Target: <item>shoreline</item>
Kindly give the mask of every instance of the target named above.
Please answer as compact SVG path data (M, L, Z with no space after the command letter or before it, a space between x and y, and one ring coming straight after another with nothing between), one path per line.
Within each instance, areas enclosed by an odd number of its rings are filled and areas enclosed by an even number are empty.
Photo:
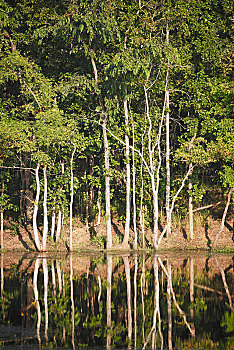
M122 246L122 239L124 231L124 225L118 222L113 222L112 226L113 238L113 249L107 250L105 246L106 238L106 228L104 223L101 224L98 235L91 235L92 230L88 231L86 226L77 220L74 220L73 235L73 248L72 252L76 253L103 252L107 252L114 253L118 252L123 253L146 252L150 253L157 252L194 252L201 251L206 253L213 252L234 252L234 230L232 222L227 222L217 242L216 248L212 250L212 244L219 229L220 225L220 220L213 220L209 222L209 228L208 225L198 225L194 231L194 240L189 240L187 236L186 226L182 225L178 228L174 230L169 238L164 237L161 242L160 246L156 250L152 244L152 231L146 228L145 235L145 247L142 247L142 242L139 243L137 250L133 249L134 233L132 229L130 233L129 245ZM29 225L20 226L17 222L9 221L5 223L5 229L3 233L4 244L0 252L10 251L31 252L38 253L35 245L32 227ZM69 236L70 234L68 225L64 225L63 235L59 242L54 242L48 232L47 248L45 252L49 253L53 252L58 252L69 253ZM39 232L42 232L41 227L39 227ZM141 233L139 230L139 238Z

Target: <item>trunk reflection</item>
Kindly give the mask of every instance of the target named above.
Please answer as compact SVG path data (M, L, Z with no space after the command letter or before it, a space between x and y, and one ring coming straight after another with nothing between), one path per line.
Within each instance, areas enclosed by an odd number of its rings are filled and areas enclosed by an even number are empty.
M160 255L139 254L118 256L110 254L97 256L78 256L74 253L51 259L44 253L30 259L22 257L17 264L21 269L20 271L13 267L9 269L11 261L1 253L1 285L0 346L23 344L38 348L46 348L52 346L59 348L93 348L104 347L108 350L113 348L130 349L147 349L204 348L211 348L228 349L233 340L232 335L233 327L232 300L234 292L232 255L220 258L220 254L209 258L209 270L206 257L202 258L191 255L187 257L172 257Z

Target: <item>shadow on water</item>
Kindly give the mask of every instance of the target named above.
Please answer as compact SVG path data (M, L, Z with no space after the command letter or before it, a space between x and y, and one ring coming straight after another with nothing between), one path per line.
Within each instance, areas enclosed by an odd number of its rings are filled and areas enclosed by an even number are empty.
M229 254L219 254L207 256L202 254L174 254L169 252L164 254L89 254L30 253L23 255L1 253L0 343L0 348L22 349L54 348L78 349L82 347L90 349L112 348L131 349L205 349L210 348L231 349L234 341L233 305L234 285L233 256Z

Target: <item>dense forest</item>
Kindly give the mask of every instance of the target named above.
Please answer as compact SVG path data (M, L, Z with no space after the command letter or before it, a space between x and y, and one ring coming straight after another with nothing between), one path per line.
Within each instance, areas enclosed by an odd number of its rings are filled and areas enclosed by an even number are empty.
M234 138L232 64L232 26L233 2L228 0L131 1L123 0L104 1L48 0L0 0L0 132L1 232L3 232L3 219L10 217L19 222L27 221L32 224L36 246L39 251L47 249L48 234L56 241L60 240L64 222L70 226L69 250L73 250L73 218L78 217L89 225L93 221L97 232L101 221L106 223L106 248L112 249L112 222L114 218L125 225L123 247L129 246L130 226L134 233L134 248L145 246L144 227L152 228L152 245L157 249L164 235L171 236L175 222L184 219L188 220L190 240L195 239L193 225L195 210L204 208L219 207L219 216L224 223L234 191ZM42 238L37 230L39 225L43 226Z

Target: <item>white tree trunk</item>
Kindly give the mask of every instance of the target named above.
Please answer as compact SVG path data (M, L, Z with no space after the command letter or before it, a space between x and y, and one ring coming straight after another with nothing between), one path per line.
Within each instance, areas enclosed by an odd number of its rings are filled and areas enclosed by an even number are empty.
M135 135L134 122L131 114L132 133L133 137L132 160L132 173L133 181L132 179L133 185L133 217L134 235L134 247L135 251L137 248L137 244L138 238L136 221L137 219L136 200L136 184L135 165L135 150L134 152L135 146Z
M194 236L193 217L193 200L192 189L193 185L191 175L192 177L193 169L193 164L191 163L189 163L189 169L190 173L188 189L189 189L189 228L189 236L190 240L193 240ZM197 134L197 127L195 130L195 133L190 142L188 146L188 152L191 153L191 150L193 146L193 144Z
M165 92L166 108L166 121L165 119L166 125L166 206L167 226L167 236L171 236L171 225L170 204L170 130L169 109L169 90L168 86L169 82L169 60L168 58L168 63L166 79L166 88ZM167 47L169 44L169 33L168 24L167 22L166 35L166 41Z
M142 234L142 244L143 250L145 247L145 238L144 221L144 216L143 203L144 189L144 185L143 168L143 162L141 159L141 170L140 174L141 178L141 187L140 212L140 222ZM142 152L142 158L144 155L144 138L145 130L144 133L142 136L142 149L141 154Z
M58 242L60 238L61 234L62 220L62 209L60 205L59 204L58 218L57 225L56 238L56 242Z
M190 175L188 188L190 193L189 194L189 236L190 240L193 240L194 236L193 218L193 197L191 193L193 185L192 184L192 179ZM191 169L193 166L191 162L189 165L189 169ZM191 174L192 176L192 171Z
M38 250L39 251L41 251L41 245L40 241L39 236L37 225L37 219L38 205L40 194L40 187L39 174L39 170L40 166L38 162L36 169L35 170L36 182L37 188L36 197L34 203L33 223L33 227L34 237L35 243Z
M56 218L56 208L55 199L54 202L52 209L51 222L51 235L53 241L54 239L55 228Z
M43 201L44 217L43 233L42 244L42 250L45 251L46 249L47 240L48 232L48 222L47 205L47 176L46 167L45 165L43 169L44 179L44 203Z
M106 205L106 218L107 240L107 249L111 249L112 247L112 239L111 220L111 216L110 195L110 178L109 171L110 173L109 158L109 147L107 135L107 117L105 113L103 103L101 98L100 98L99 102L102 110L102 121L103 121L102 125L103 137L104 146L105 168L105 183ZM91 58L95 79L97 86L99 85L98 78L98 76L96 64L93 58Z
M154 222L153 235L153 244L156 249L158 245L158 222L159 216L158 199L159 185L160 181L161 157L161 138L165 107L166 103L166 96L165 96L163 109L160 123L156 143L152 145L151 137L152 125L150 115L148 99L148 95L146 87L144 87L146 106L146 114L149 122L148 137L148 147L150 163L150 172L149 172L151 179L151 184L153 195L153 218ZM155 167L154 154L156 146L158 149L158 162L156 176L156 185L155 182ZM167 83L166 81L165 92L167 88Z
M99 189L98 192L98 196L97 201L98 213L97 228L96 230L97 234L98 235L101 222L101 206L100 201L101 193Z
M70 173L71 178L70 189L70 245L69 250L72 251L73 249L73 229L72 225L73 213L73 200L74 196L73 179L73 160L76 149L76 147L74 144L74 149L72 153L70 164L70 169L71 175Z
M126 168L126 212L125 231L123 245L128 245L129 243L130 223L130 190L131 192L130 183L130 176L131 178L130 169L130 157L129 138L129 134L128 136L129 130L129 119L127 101L125 97L124 102L125 123L126 128L125 139L125 144Z
M64 214L63 209L61 204L59 205L58 214L57 228L56 235L56 241L57 243L60 239L63 225L63 216ZM64 175L64 164L62 161L61 166L61 174ZM61 186L61 191L63 187L64 186Z

